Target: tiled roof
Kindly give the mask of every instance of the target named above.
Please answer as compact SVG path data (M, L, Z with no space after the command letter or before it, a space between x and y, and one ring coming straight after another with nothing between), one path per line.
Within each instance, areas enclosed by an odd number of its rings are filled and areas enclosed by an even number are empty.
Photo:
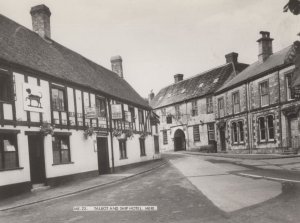
M180 102L194 98L201 97L215 92L221 86L233 75L236 69L237 73L246 68L249 65L240 63L237 63L234 68L233 63L229 63L202 73L174 84L168 86L160 90L159 92L150 103L152 108L157 108L162 107Z
M288 58L293 48L293 45L290 46L285 48L273 54L263 62L257 61L254 63L250 65L238 75L236 76L221 87L217 92L220 92L238 85L243 82L253 78L256 76L269 71L272 69L276 68L276 67L284 65L288 63Z
M148 108L150 107L144 100L125 80L121 78L115 73L95 63L75 52L50 39L44 39L34 32L0 14L0 59L16 64L25 66L38 72L41 72L51 76L85 86L95 90L128 102Z

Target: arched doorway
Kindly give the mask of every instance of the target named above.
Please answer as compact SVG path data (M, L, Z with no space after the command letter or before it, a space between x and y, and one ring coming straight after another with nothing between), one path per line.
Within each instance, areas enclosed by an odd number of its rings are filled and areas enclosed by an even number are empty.
M180 129L178 129L175 131L174 138L174 151L186 150L186 143L185 136L184 132Z

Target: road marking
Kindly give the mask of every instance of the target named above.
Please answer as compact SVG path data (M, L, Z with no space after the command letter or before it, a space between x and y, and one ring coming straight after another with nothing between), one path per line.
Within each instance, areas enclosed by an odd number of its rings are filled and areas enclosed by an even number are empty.
M238 175L249 177L261 179L266 179L278 181L292 182L296 183L300 183L300 181L298 180L293 180L281 178L270 177L258 175L248 174L242 173L238 173Z
M71 218L65 221L66 222L68 223L73 222L78 220L83 219L83 216L76 216L78 217Z

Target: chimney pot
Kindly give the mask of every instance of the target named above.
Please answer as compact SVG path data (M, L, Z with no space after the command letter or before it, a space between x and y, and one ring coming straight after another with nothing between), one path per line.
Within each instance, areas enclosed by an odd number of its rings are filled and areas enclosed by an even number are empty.
M232 52L230 53L225 55L226 61L226 63L230 63L237 64L238 62L238 53Z
M123 75L122 59L122 57L118 55L116 56L111 57L110 62L111 60L111 63L112 71L116 73L122 78L124 78Z
M272 46L272 42L273 40L274 39L270 38L270 32L265 31L261 31L260 34L261 34L261 38L257 40L259 49L259 53L258 58L260 62L264 62L269 56L273 54Z
M32 21L33 31L37 33L43 38L48 37L46 38L51 38L50 21L50 19L51 13L49 8L43 4L42 5L38 5L31 8L30 13L32 17Z
M151 102L155 96L154 92L153 91L152 89L149 95L149 102Z
M183 76L185 75L181 74L175 74L174 77L174 82L177 83L183 80Z

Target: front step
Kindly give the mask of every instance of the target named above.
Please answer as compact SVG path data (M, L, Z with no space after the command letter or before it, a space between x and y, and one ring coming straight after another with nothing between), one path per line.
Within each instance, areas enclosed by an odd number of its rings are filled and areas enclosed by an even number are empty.
M32 184L32 187L31 192L34 192L48 189L51 187L49 186L44 185L46 184Z

